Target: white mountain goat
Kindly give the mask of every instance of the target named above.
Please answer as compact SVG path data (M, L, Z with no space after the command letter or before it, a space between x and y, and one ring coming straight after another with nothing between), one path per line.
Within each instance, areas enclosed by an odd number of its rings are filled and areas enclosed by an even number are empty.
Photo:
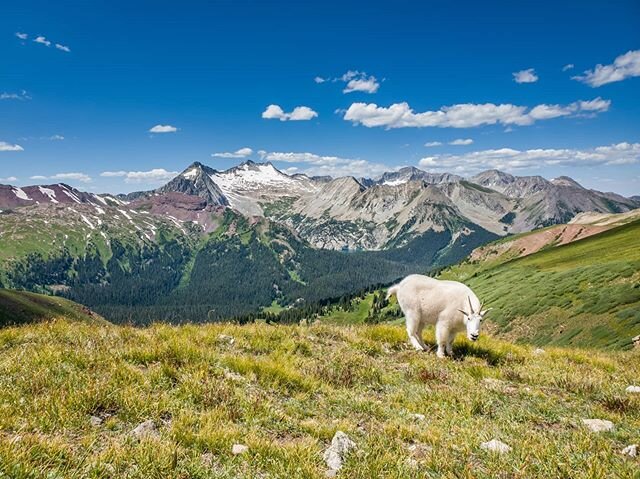
M447 354L452 355L452 343L457 333L466 330L467 338L474 342L479 338L481 321L489 310L483 310L480 301L470 288L460 282L439 280L426 276L414 274L408 276L396 285L388 288L387 299L396 294L398 303L406 318L406 326L410 342L417 351L425 351L427 347L422 338L422 332L425 326L429 324L435 325L435 333L437 344L437 357L443 357Z

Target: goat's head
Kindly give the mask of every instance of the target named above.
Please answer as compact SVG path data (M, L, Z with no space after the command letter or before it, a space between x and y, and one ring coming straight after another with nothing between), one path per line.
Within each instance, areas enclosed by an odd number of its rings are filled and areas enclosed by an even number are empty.
M463 310L459 310L464 316L464 323L466 328L468 340L475 341L479 338L480 332L481 323L484 317L492 308L484 309L482 303L478 311L474 311L470 297L468 297L469 309L469 313Z

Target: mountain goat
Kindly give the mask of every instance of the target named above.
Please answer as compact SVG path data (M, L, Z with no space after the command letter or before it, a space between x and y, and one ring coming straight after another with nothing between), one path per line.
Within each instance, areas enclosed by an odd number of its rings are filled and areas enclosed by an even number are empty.
M422 332L425 326L429 324L435 325L435 333L437 345L437 356L444 358L445 354L452 355L452 343L457 333L466 330L467 336L471 341L475 341L479 338L481 321L489 310L483 310L480 301L470 288L460 282L439 280L426 276L414 274L408 276L396 285L389 288L387 295L387 299L395 294L399 305L406 318L406 326L410 342L417 351L425 351L427 347L422 338Z

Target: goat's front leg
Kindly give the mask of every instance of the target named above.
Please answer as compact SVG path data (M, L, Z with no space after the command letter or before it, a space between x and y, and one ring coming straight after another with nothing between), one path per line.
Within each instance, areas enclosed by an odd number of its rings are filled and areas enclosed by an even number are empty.
M447 326L442 322L438 322L436 325L435 336L436 334L437 349L437 353L436 353L439 358L444 358L449 351L450 345L448 344L449 338L449 330Z

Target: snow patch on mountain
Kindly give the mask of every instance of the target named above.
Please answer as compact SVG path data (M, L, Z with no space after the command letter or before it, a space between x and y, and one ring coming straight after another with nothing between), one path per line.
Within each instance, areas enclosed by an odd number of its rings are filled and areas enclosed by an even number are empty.
M22 189L18 187L13 187L13 192L17 198L28 201L33 201Z

